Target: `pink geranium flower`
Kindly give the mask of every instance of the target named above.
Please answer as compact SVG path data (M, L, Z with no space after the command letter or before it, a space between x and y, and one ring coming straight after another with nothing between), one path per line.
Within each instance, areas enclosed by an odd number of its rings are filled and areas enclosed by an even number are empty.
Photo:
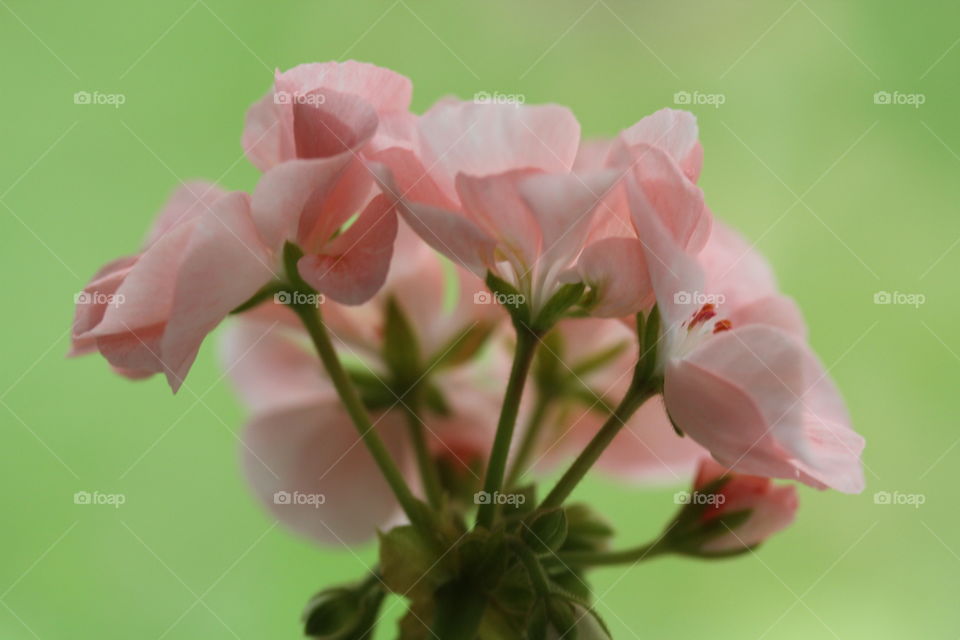
M570 281L569 273L584 248L595 215L618 178L617 170L601 168L575 173L574 166L580 139L579 123L567 109L555 105L523 106L472 103L442 100L419 119L413 136L405 148L396 148L380 157L392 169L393 191L400 196L404 218L427 243L482 278L491 273L515 286L535 312L565 283Z
M743 248L734 235L721 230L707 262L728 265L724 273L713 276L714 284L725 281L732 298L728 305L721 297L711 301L704 270L661 221L663 202L652 199L644 189L637 169L628 184L631 210L643 247L663 324L662 339L658 348L658 374L662 376L665 407L679 429L708 449L721 464L736 471L760 476L792 478L821 489L829 486L845 492L859 492L864 487L860 456L865 441L851 427L848 413L832 380L802 337L802 325L793 303L775 292L765 264L749 254L745 260L729 257ZM729 286L729 278L735 272L746 285L739 289Z
M411 91L410 80L386 69L353 61L303 65L276 75L275 88L249 110L243 143L249 158L266 172L253 193L253 216L264 239L278 253L286 241L295 242L305 254L298 262L299 275L315 289L346 305L367 301L382 284L389 265L397 225L392 202L377 196L375 175L379 168L372 161L410 126L409 104Z
M71 356L98 351L122 374L135 379L162 372L175 392L180 387L204 337L233 309L255 294L272 276L272 255L259 236L251 215L249 196L242 193L227 193L208 183L194 182L177 189L161 213L140 253L111 262L98 272L78 297L73 330Z

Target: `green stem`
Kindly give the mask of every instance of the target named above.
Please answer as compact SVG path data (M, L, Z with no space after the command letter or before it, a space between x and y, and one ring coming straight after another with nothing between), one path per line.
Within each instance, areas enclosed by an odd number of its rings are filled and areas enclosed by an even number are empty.
M415 398L408 406L405 402L404 407L407 417L408 429L414 449L418 467L426 496L430 505L435 508L439 508L441 504L442 492L439 476L435 462L429 450L423 423L417 412L418 403Z
M655 391L652 385L640 383L635 376L634 382L621 402L596 434L567 470L541 505L541 509L560 507L573 490L599 458L618 433L625 423Z
M536 403L530 417L522 440L507 477L506 487L514 487L526 471L548 409L552 401L552 396L541 389L538 393Z
M505 394L492 450L486 471L483 489L492 499L479 506L476 525L488 528L492 525L496 511L496 505L492 497L502 486L511 442L523 391L537 345L539 337L531 328L517 324L517 340L513 363Z
M571 552L560 554L559 558L568 565L585 566L606 566L622 564L632 564L658 556L670 550L663 543L663 538L652 543L632 548L616 551L589 551Z
M361 438L374 459L410 521L416 526L427 526L422 520L420 506L373 425L358 393L343 367L328 334L319 312L314 306L290 306L296 312L309 334L324 365L345 407Z

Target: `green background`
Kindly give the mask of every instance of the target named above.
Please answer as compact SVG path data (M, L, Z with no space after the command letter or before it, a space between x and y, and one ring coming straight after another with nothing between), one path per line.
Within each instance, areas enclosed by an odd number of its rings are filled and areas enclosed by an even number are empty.
M958 93L960 10L945 3L810 0L762 2L492 1L264 2L229 0L42 2L0 0L0 57L3 61L3 99L0 103L0 261L4 286L0 475L0 637L14 639L274 639L298 637L300 607L317 587L361 574L374 549L319 549L287 534L254 505L239 475L236 435L244 416L218 366L213 340L208 340L182 391L174 398L161 378L134 384L112 375L100 357L65 361L73 296L104 261L136 250L155 211L180 178L208 177L233 188L251 189L257 174L241 155L239 140L245 108L266 90L274 67L351 57L391 67L413 78L418 112L444 94L521 93L528 101L570 104L589 135L611 135L687 91L724 95L723 106L695 105L706 155L702 183L712 210L756 240L808 317L813 343L844 391L858 429L867 437L867 490L858 497L804 490L797 524L751 556L713 564L671 558L594 574L599 607L617 638L956 638L960 633L957 487L960 456L955 401L960 369L956 275L960 260ZM612 516L626 545L654 535L673 508L672 491L628 488L593 479L578 494ZM125 493L128 502L119 509L74 505L72 495L79 490ZM124 94L124 106L74 105L73 94L79 90ZM925 95L922 107L874 103L878 90ZM873 304L878 291L923 294L922 306ZM923 506L874 504L877 491L924 495Z

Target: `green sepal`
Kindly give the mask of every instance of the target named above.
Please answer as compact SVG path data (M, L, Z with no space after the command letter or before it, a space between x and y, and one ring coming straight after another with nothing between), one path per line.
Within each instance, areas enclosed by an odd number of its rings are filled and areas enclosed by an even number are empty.
M571 367L572 373L577 376L582 377L587 375L609 364L626 351L631 344L627 341L621 341L582 360L575 364Z
M553 552L561 548L566 540L568 532L568 524L565 511L561 507L544 511L532 517L522 530L521 536L526 543L535 553L540 554Z
M383 358L393 377L404 384L411 384L420 377L421 369L419 344L416 333L402 309L395 299L391 296L386 303L386 313L384 329Z
M435 544L423 536L417 528L411 525L404 525L379 534L379 552L382 580L391 592L416 600L420 598L431 598L434 591L451 577L444 564L439 562L440 558Z
M583 297L585 285L581 282L562 285L546 303L537 315L533 322L532 328L539 333L544 333L552 328L558 321L562 319L573 306L578 304Z
M230 312L231 315L239 314L254 308L268 299L283 291L284 287L283 283L273 281L260 288L253 296Z
M546 600L546 607L547 617L559 636L565 639L577 640L577 618L574 607L568 600L564 599L551 597Z
M472 326L464 330L450 341L445 347L440 350L440 355L436 357L428 368L440 368L457 366L470 360L481 350L495 330L496 325L484 322Z
M518 301L523 300L523 302L515 305L508 305L504 306L510 315L515 325L519 326L528 327L531 321L530 312L529 301L526 300L526 296L512 285L489 271L485 280L488 287L497 299L513 299Z
M385 592L378 578L355 586L330 588L320 592L311 599L304 612L304 632L307 637L323 640L365 640L371 637Z
M642 379L649 379L656 369L657 359L660 348L661 317L658 307L654 306L645 319L642 313L637 315L637 329L640 348L640 355L635 377Z
M567 538L562 548L565 551L601 551L608 548L610 540L614 534L614 530L607 520L597 512L585 504L575 503L566 507L568 530Z

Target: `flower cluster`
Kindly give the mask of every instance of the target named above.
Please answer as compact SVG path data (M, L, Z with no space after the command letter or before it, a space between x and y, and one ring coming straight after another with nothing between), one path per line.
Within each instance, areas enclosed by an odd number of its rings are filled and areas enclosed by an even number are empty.
M304 614L308 636L361 637L376 624L377 610L388 590L408 598L411 608L401 624L402 637L529 638L605 635L583 578L586 568L673 553L715 558L748 551L791 522L797 505L795 488L771 483L776 478L851 493L862 491L861 438L853 429L840 394L806 341L805 324L794 302L779 292L769 266L738 233L715 220L697 183L704 160L695 118L687 112L663 109L606 140L583 140L576 117L566 107L443 99L420 116L410 112L411 82L395 72L364 63L306 64L276 75L272 89L247 112L242 147L262 174L252 193L228 192L205 182L185 183L170 197L139 252L104 265L77 298L72 354L98 351L118 373L134 379L161 373L177 391L207 334L229 317L222 353L226 369L252 413L244 435L244 468L254 492L275 517L298 533L327 544L354 544L380 534L380 564L369 578L318 593ZM610 551L611 529L590 507L567 501L579 481L593 467L630 482L695 482L674 519L654 543ZM559 482L541 498L534 483L544 471L563 469Z

